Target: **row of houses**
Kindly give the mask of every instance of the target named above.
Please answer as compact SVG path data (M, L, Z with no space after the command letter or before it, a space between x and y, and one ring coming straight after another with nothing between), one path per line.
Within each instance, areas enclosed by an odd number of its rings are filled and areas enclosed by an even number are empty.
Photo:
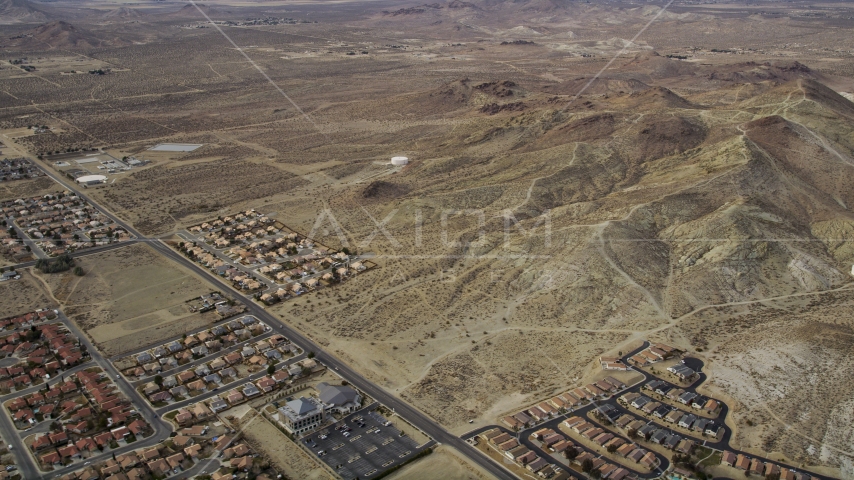
M255 209L250 209L243 212L239 212L233 215L221 216L214 220L189 227L188 230L193 233L212 232L221 230L233 226L246 225L238 230L242 230L248 228L252 228L260 224L270 223L270 220L265 216L255 211Z
M661 343L655 343L657 344L652 344L645 349L629 358L629 363L642 367L665 360L677 355L681 352L674 347Z
M530 427L547 420L592 400L600 398L606 398L621 390L625 389L626 385L609 375L602 380L572 390L556 396L515 414L503 417L502 422L511 429L519 430Z
M194 244L184 244L179 246L179 250L193 260L211 270L218 275L227 278L236 288L251 291L260 290L264 284L258 279L251 274L242 271L228 264L223 260L204 249Z
M281 352L290 350L291 346L285 345L276 348L270 347L268 340L263 340L260 345L247 345L240 351L236 351L219 357L208 363L200 365L194 369L185 370L173 375L162 377L162 381L159 385L154 381L144 384L141 391L153 402L168 401L172 399L185 397L191 392L202 392L210 388L216 388L240 378L236 366L242 363L253 365L262 366L269 362L281 360L283 357ZM278 373L285 376L285 380L290 376L296 376L301 374L304 363L312 364L311 368L317 364L312 360L305 360L298 364L294 364ZM272 340L281 336L272 336Z
M818 478L807 473L798 472L787 467L782 467L772 462L765 462L761 459L757 458L751 458L741 453L737 454L730 451L722 451L721 464L739 469L744 471L748 474L763 476L769 478L776 476L781 480L818 480Z
M8 181L32 178L37 178L46 174L27 158L20 157L18 158L3 158L0 162L0 181Z
M570 475L561 468L553 465L545 459L539 456L533 451L523 445L521 445L517 439L507 433L495 428L482 433L478 436L483 440L492 448L505 457L515 462L521 467L543 478L552 478L564 480L573 479L577 478Z
M196 334L188 335L181 340L175 340L168 343L137 354L134 359L138 367L126 368L123 373L129 376L144 377L164 372L175 368L192 360L196 360L249 340L270 330L268 326L254 317L246 316ZM282 337L276 339L276 346L285 344L286 340Z
M275 292L262 294L258 299L267 304L271 304L288 299L318 288L325 284L327 285L333 282L340 281L367 269L367 267L361 262L354 262L349 267L338 264L331 265L331 269L318 277L309 278L304 281L296 281L290 282L290 278L302 278L304 275L313 274L318 270L323 270L315 268L296 269L280 272L273 277L276 282L280 284L288 283L283 287L279 287Z
M28 328L41 322L54 320L58 317L56 311L51 309L40 309L30 313L9 317L0 320L0 329L13 329Z
M5 405L17 425L22 427L36 423L36 413L45 418L55 416L71 414L82 406L78 403L71 400L81 394L79 384L72 380L68 380L62 383L56 383L46 390L15 398L9 401Z
M217 249L233 247L224 251L232 260L248 266L261 265L255 272L266 277L280 285L277 291L260 294L257 299L269 305L295 297L307 291L319 288L323 282L333 283L368 269L361 261L349 265L350 256L343 252L336 252L324 247L315 248L313 241L294 232L279 235L286 227L280 223L252 212L252 216L244 215L243 223L236 223L236 217L225 217L209 223L205 223L189 228L194 233L209 232L205 237L205 242ZM251 273L238 268L195 242L179 246L183 252L218 275L230 280L237 288L250 291L259 291L265 284ZM303 278L323 272L320 278Z
M663 399L689 406L696 410L700 410L711 415L715 415L720 413L722 406L721 402L712 398L697 394L696 392L684 390L661 380L653 380L644 385L643 389L649 391Z
M636 477L631 471L619 465L615 465L598 458L576 445L561 434L551 429L545 428L531 434L534 438L541 442L541 447L555 454L564 454L567 458L571 458L575 464L581 466L585 460L590 460L594 470L599 474L599 478L605 478L613 480L622 480ZM596 436L593 442L609 449L622 445L626 441L606 433L601 436ZM570 451L573 454L567 455Z
M350 266L332 265L332 268L318 277L309 278L304 281L294 281L283 287L279 287L275 292L262 294L257 298L261 301L269 305L279 301L283 301L302 294L316 289L324 285L328 285L335 282L342 281L367 269L367 267L361 262L354 262ZM316 273L311 270L304 270L296 269L296 270L285 272L281 272L274 277L278 284L288 283L288 278L295 277L301 277L307 273Z
M48 418L59 419L61 431L47 436L36 438L31 447L34 451L66 441L65 434L88 445L90 451L111 442L110 434L117 440L130 436L148 432L149 427L144 421L137 419L138 415L129 399L120 393L116 387L103 372L77 372L75 381L69 381L54 386L43 393L39 392L12 401L9 405L10 411L15 411L13 418L17 418L22 412L32 411ZM75 446L82 452L76 442ZM111 428L109 432L102 431Z
M37 457L42 467L54 467L66 465L77 460L86 459L112 447L119 447L129 444L130 439L144 436L152 430L143 420L136 420L125 426L120 426L96 435L80 436L71 436L65 431L48 434L36 437L31 447L34 453L39 452Z
M217 351L268 331L269 327L255 317L248 315L223 324L218 325L202 332L186 336L181 340L176 340L137 354L135 358L137 364L141 366L153 361L170 356L185 350L189 350L191 354L204 355L211 351Z
M238 471L248 471L252 465L256 454L244 443L233 445L232 437L222 436L213 441L192 438L188 441L177 442L179 438L185 439L189 437L180 435L173 439L173 447L168 447L162 444L149 448L137 450L109 459L104 462L58 477L61 480L143 480L151 478L163 478L179 474L189 469L213 452L221 452L220 459L222 465ZM231 478L230 474L226 477L214 475L214 479Z
M658 465L658 460L655 454L642 448L638 445L614 434L604 429L581 417L574 416L565 420L562 425L573 432L595 444L606 449L610 447L616 448L615 454L634 462L646 469L651 469Z
M639 437L660 445L665 448L689 455L693 450L695 446L695 442L671 431L660 427L652 423L648 423L629 414L622 414L613 424L630 434L633 432Z
M208 404L211 411L217 413L256 397L282 387L290 378L302 375L303 371L314 369L318 365L314 360L306 359L291 365L287 368L278 370L271 375L264 376L256 381L233 389L220 396L213 397ZM210 383L224 382L224 379L218 379L221 374L224 378L227 370L233 370L233 366L218 373L214 373L199 380L160 391L149 395L149 400L153 402L168 402L176 398L182 398L187 397L190 391L197 390L202 393L207 390ZM185 422L192 419L187 417L181 417ZM167 385L165 378L163 386Z
M88 354L82 351L79 346L79 339L69 331L63 324L43 324L32 327L36 329L18 333L13 333L0 339L0 351L7 356L15 356L22 361L11 367L0 368L0 390L11 390L15 388L26 388L38 380L45 379L59 371L78 365L88 358Z
M681 428L694 432L699 435L707 435L717 439L722 437L725 432L724 427L719 425L713 420L695 415L677 408L662 404L642 395L635 393L623 395L618 401L627 406L639 410L648 415L661 419L666 422L674 424Z
M40 244L48 253L56 255L64 253L69 246L76 245L81 247L90 246L99 238L105 243L109 243L114 237L118 240L129 238L128 232L121 228L116 228L112 219L78 196L69 192L61 192L37 197L21 198L0 203L5 216L13 218L16 224L32 239L37 241L47 240ZM81 241L88 238L89 242Z

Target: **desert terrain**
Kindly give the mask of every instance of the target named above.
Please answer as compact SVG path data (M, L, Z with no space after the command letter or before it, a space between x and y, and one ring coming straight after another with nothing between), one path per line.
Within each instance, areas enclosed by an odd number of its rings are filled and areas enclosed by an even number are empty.
M0 134L36 124L50 126L49 133L4 137L51 169L53 152L94 148L150 161L146 166L109 175L108 184L86 193L146 235L164 238L200 221L252 207L325 243L370 254L380 267L336 287L269 310L457 435L592 377L597 356L631 349L645 339L663 341L704 354L713 394L733 404L737 446L823 467L838 477L852 465L850 395L844 378L852 348L850 294L854 247L854 102L854 12L847 3L769 2L655 5L630 2L575 3L556 0L445 2L341 2L333 9L318 2L271 2L260 5L215 1L199 7L177 2L0 2L3 57L0 73ZM199 280L139 245L80 259L87 276L30 277L111 355L142 339L168 338L187 326L182 302L205 291ZM41 179L28 185L1 184L4 197L45 188ZM191 152L153 152L148 149L162 143L202 144ZM395 154L410 157L406 167L389 165Z
M418 478L428 480L453 479L481 479L490 478L489 475L471 464L451 447L440 446L431 455L420 461L404 468L392 474L388 478L396 480L410 478Z
M145 244L135 245L79 258L75 263L87 272L83 277L71 274L45 274L32 270L33 280L37 285L33 300L46 296L48 303L61 305L65 314L85 331L96 346L109 356L117 355L126 351L173 337L203 326L219 318L214 311L204 314L192 313L186 301L211 291L199 279L175 264L159 256Z
M244 426L247 441L260 451L264 451L268 455L271 462L289 478L322 479L329 479L334 478L321 464L288 438L262 415L257 415Z

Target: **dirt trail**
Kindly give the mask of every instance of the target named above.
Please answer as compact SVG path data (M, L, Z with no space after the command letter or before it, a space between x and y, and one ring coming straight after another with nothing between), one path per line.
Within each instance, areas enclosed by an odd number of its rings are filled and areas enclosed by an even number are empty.
M661 317L666 317L667 315L650 291L636 282L633 277L627 273L620 267L616 263L607 253L605 249L605 245L604 230L611 221L607 221L597 228L595 235L598 240L597 249L601 255L611 267L614 270L622 276L629 284L637 289L646 297L648 302L654 307Z

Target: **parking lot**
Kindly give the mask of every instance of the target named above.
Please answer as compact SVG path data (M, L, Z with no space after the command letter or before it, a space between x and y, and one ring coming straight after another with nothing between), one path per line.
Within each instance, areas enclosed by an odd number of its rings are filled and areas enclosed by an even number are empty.
M318 431L301 440L323 461L345 479L369 479L377 476L388 469L406 461L413 455L420 451L416 442L407 436L400 436L400 430L380 414L366 409L350 415L343 420Z

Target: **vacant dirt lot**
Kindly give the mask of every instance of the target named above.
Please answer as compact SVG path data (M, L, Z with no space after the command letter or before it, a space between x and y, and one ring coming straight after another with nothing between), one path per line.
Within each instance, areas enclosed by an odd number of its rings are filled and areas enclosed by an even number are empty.
M100 196L110 207L133 221L136 227L145 234L160 233L172 227L176 222L195 215L207 215L224 207L230 208L243 202L267 198L300 185L302 180L272 165L244 161L223 160L201 163L192 163L170 168L158 166L134 173L125 181L118 181L114 187L93 192L96 196Z
M445 446L439 446L432 454L409 465L388 477L391 480L400 480L414 478L425 480L471 479L486 479L490 477L486 472L464 459L455 449Z
M384 12L377 2L337 2L333 10L316 2L265 2L264 13L312 22L227 29L229 35L300 108L295 108L215 29L176 29L175 21L200 22L199 16L171 17L169 2L149 7L171 19L113 23L108 17L83 18L49 35L23 24L4 27L4 59L29 58L35 72L10 65L0 71L0 129L21 129L32 123L60 127L55 133L22 137L14 143L32 153L96 146L152 160L151 165L121 174L115 183L86 192L145 233L164 233L197 221L255 207L327 244L374 253L379 269L270 309L371 379L459 433L585 381L598 354L620 351L647 337L703 351L715 386L734 397L736 445L779 452L806 462L840 466L851 458L851 308L845 303L810 319L795 305L747 308L749 302L836 288L845 283L854 260L852 104L834 92L854 92L854 37L851 5L835 4L812 9L763 2L762 12L731 5L674 5L663 13L648 5L533 1L455 2ZM197 320L181 308L198 284L182 271L146 257L112 258L81 260L92 269L86 278L50 277L51 291L106 349L117 352L140 340L169 336ZM150 145L167 142L205 144L190 154L148 154ZM257 14L220 4L214 18L236 20ZM110 70L103 75L66 74L101 64ZM387 164L393 155L406 155L413 161L401 169ZM655 17L640 39L627 41Z
M38 308L49 307L55 307L57 304L49 296L45 291L43 285L32 276L28 270L20 270L22 277L19 281L8 281L0 283L0 317L5 317L32 311Z
M255 450L267 456L276 468L288 478L313 480L320 479L331 479L335 478L329 473L314 459L296 445L266 419L258 414L244 431L247 440Z
M41 177L36 179L32 179L11 181L5 181L0 184L0 201L19 198L40 195L44 195L59 192L65 189L48 177Z
M87 274L80 278L69 273L38 276L50 289L54 298L62 305L67 315L78 324L107 355L114 355L135 347L175 336L211 321L216 316L206 317L190 312L184 301L209 291L202 282L181 267L161 257L146 245L139 244L78 259L78 263Z

